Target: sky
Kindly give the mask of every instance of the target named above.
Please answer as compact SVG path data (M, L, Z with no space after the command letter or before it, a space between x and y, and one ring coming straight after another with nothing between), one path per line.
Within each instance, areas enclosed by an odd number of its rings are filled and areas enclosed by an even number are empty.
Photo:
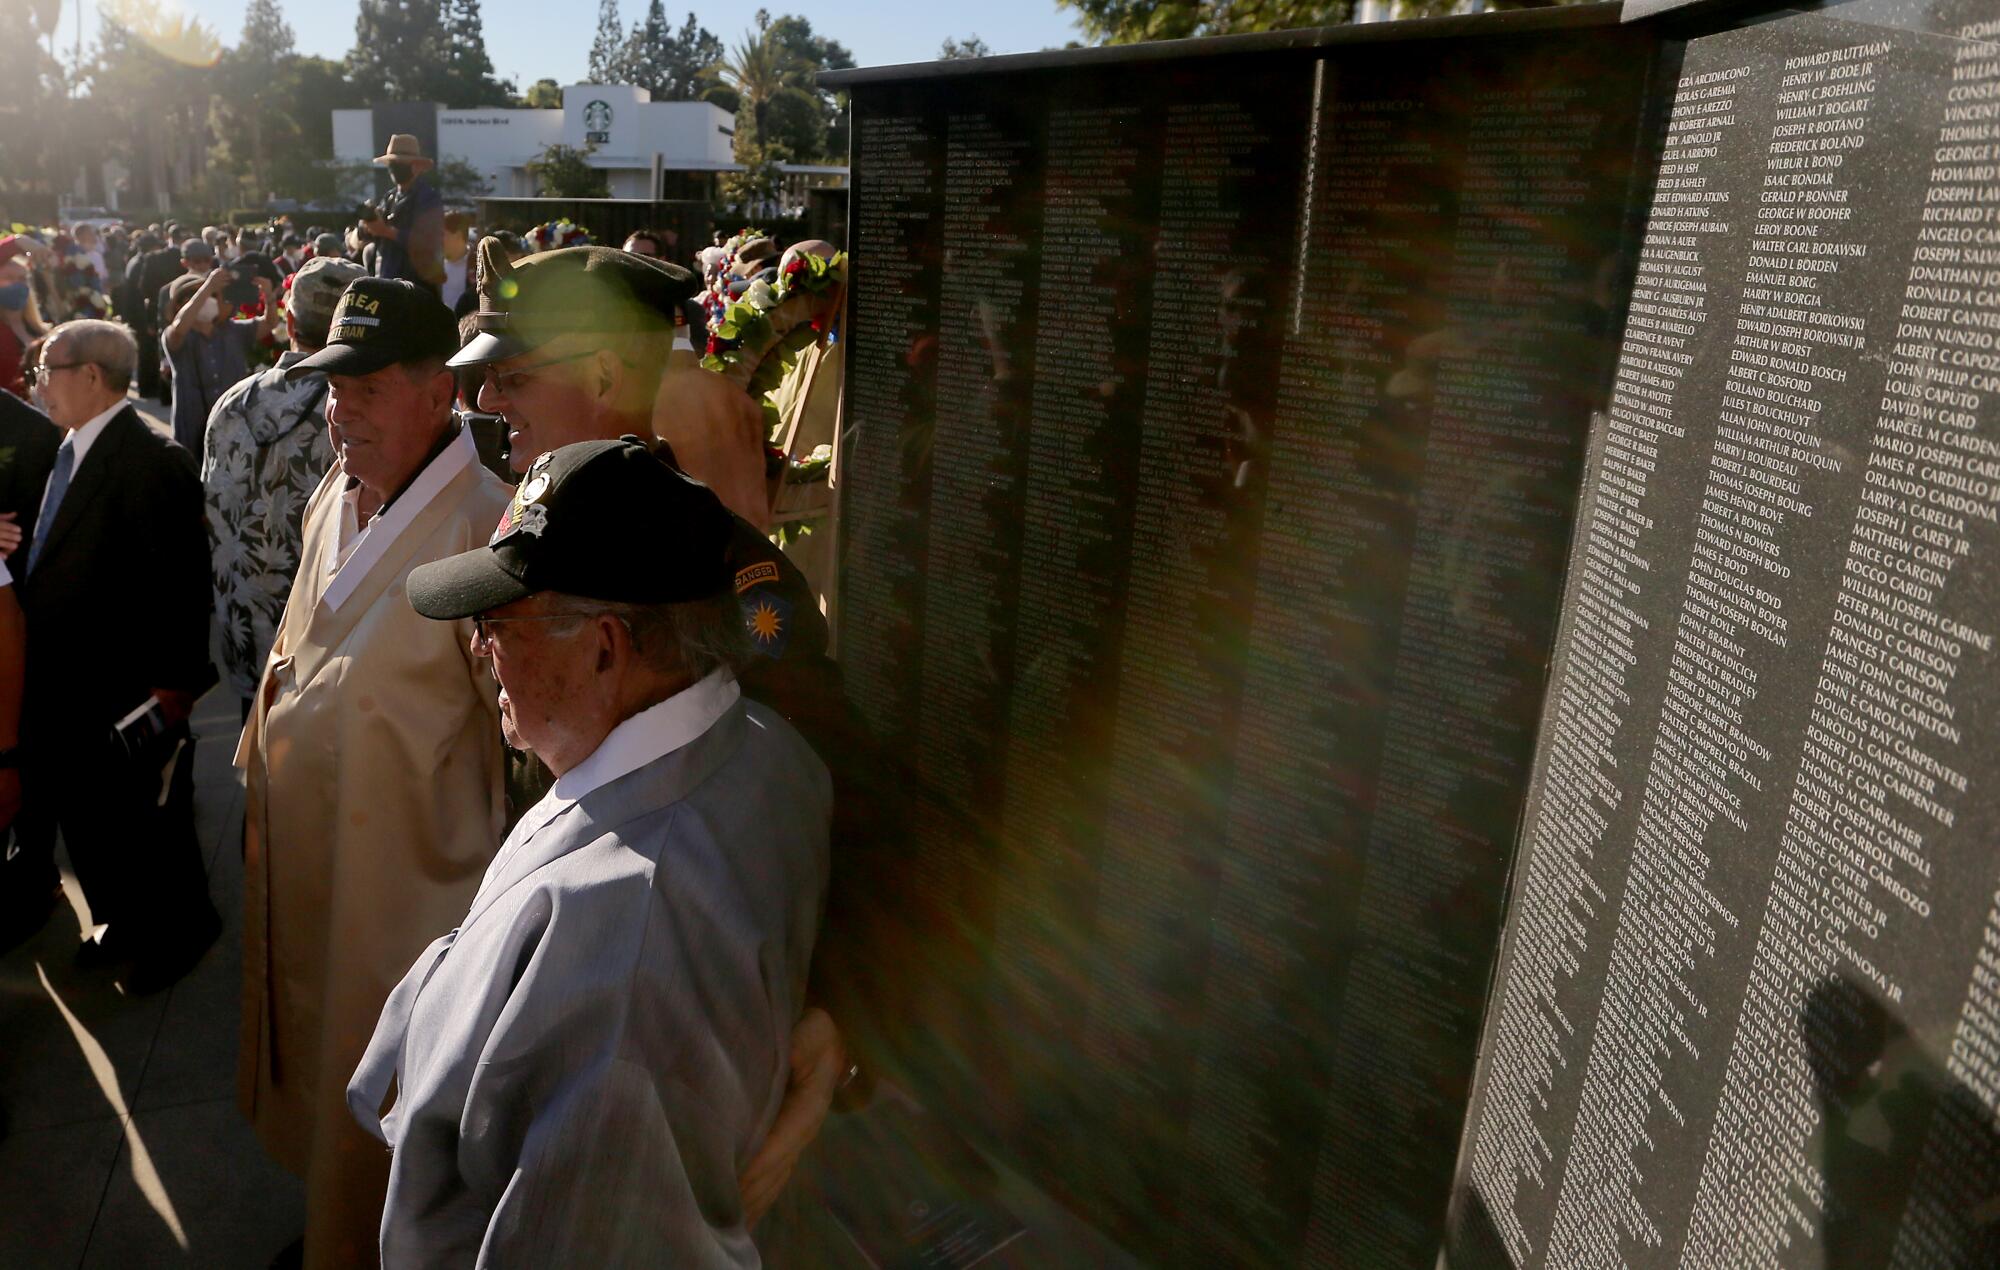
M765 0L773 16L792 12L809 19L816 33L839 40L863 67L933 59L943 39L979 35L995 53L1036 51L1078 38L1070 11L1057 8L1054 0L1021 0L1017 3L983 3L967 0ZM523 87L544 76L565 84L583 80L595 25L597 0L482 0L486 42L497 73ZM340 58L352 47L357 0L279 0L302 53ZM670 0L665 7L676 28L691 9L700 23L732 45L752 23L757 4L691 4L689 0ZM234 45L241 31L244 0L169 0L215 30L226 45ZM98 27L94 0L65 0L57 44L66 60L73 47L78 9L82 9L86 47ZM643 16L648 0L620 0L627 27Z

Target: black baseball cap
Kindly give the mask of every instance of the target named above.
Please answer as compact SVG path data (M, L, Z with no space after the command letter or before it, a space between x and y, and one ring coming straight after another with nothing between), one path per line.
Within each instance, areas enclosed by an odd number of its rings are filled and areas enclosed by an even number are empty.
M599 600L635 604L686 603L727 593L733 578L724 554L733 532L733 518L713 492L656 456L637 436L576 443L543 454L526 472L488 546L419 566L410 573L406 590L412 606L424 617L445 621L469 617L547 590ZM661 541L673 544L670 552L657 550Z
M325 347L289 367L287 378L314 372L362 377L392 365L450 356L458 345L457 322L452 313L434 294L407 281L364 276L349 284L334 309Z
M600 246L561 249L527 256L513 264L510 273L496 280L490 289L482 279L480 311L475 315L477 333L451 361L453 367L482 365L520 355L565 334L618 335L649 331L671 337L678 307L699 290L699 281L691 272L671 263Z

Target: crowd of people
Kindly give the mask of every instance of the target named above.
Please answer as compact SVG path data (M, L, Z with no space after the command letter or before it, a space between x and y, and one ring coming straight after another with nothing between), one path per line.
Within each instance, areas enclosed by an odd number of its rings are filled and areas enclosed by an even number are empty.
M753 229L675 263L671 235L639 232L620 245L576 245L575 227L483 236L441 207L413 138L396 137L382 157L396 192L344 234L280 221L259 232L162 224L135 233L0 238L0 828L13 837L0 869L0 950L29 939L59 910L58 834L94 920L75 959L135 996L164 990L202 961L224 927L210 899L193 817L193 707L220 680L245 722L233 756L246 781L240 1103L266 1151L306 1182L306 1231L274 1264L751 1265L760 1257L751 1229L774 1205L833 1102L867 1085L848 1043L870 1003L865 896L898 851L892 800L827 649L824 522L846 259L827 242L781 245ZM134 395L171 397L172 435L145 422Z

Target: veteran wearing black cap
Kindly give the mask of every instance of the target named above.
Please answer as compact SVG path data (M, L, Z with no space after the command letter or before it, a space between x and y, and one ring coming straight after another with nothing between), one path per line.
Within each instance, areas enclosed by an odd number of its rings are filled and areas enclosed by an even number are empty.
M387 1158L346 1112L345 1087L390 988L429 938L461 917L499 840L503 814L501 732L491 676L469 649L472 624L428 622L411 611L404 590L412 569L485 542L508 502L508 488L479 464L472 438L453 425L454 379L444 363L457 346L456 322L435 296L407 281L363 277L347 285L331 315L324 347L287 367L288 375L324 374L335 460L306 507L298 571L236 755L246 773L244 973L239 1085L242 1104L269 1153L307 1183L306 1267L371 1264L387 1177Z
M725 551L734 525L717 498L631 438L566 445L533 461L490 544L412 571L409 603L440 623L474 622L473 650L491 659L509 738L543 758L558 779L509 835L465 914L445 922L390 997L348 1091L355 1116L394 1150L380 1246L384 1266L734 1267L758 1264L737 1173L777 1116L827 878L829 775L797 731L741 693L733 671L747 654ZM671 554L647 549L662 533L677 545Z
M509 267L483 243L478 333L451 362L483 371L479 407L506 419L513 469L525 472L551 450L573 442L650 434L656 413L673 412L678 394L695 392L680 375L666 375L675 311L699 284L692 274L674 265L602 247L570 248L526 257ZM799 1079L767 1144L747 1166L742 1185L753 1220L771 1204L826 1115L836 1088L853 1073L834 1018L868 1008L843 986L875 977L849 959L853 972L830 970L865 942L847 932L865 924L877 869L852 867L894 836L884 834L874 752L840 686L838 671L827 655L827 632L814 595L790 559L740 516L733 516L725 558L752 654L737 676L744 695L775 710L799 729L834 773L834 898L828 914L829 943L845 946L815 966L813 1001L794 1038L794 1063ZM632 518L636 567L666 568L680 549L673 528L641 512ZM720 377L698 369L687 374L720 383ZM773 788L766 797L780 801L788 791ZM653 443L670 463L674 454Z

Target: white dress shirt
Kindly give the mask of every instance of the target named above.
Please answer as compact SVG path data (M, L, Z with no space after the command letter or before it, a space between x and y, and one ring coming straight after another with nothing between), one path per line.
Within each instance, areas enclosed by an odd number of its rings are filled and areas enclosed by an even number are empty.
M589 756L558 778L542 799L524 814L489 868L488 877L514 846L526 840L593 791L687 745L706 733L740 698L740 689L731 671L719 668L689 687L617 724Z
M348 599L370 571L414 520L420 511L463 471L478 462L476 443L469 429L462 429L426 466L408 487L364 526L358 524L357 507L358 487L342 491L341 530L329 538L322 566L331 577L320 601L334 612Z

